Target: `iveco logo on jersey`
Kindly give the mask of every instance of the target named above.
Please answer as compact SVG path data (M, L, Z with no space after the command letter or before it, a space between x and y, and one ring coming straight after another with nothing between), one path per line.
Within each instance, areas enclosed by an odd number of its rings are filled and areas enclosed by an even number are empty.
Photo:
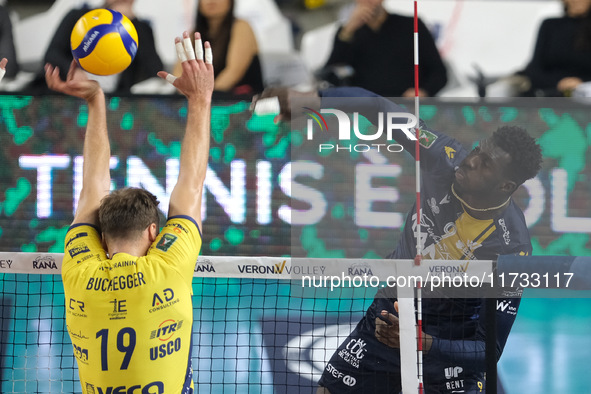
M161 341L166 341L172 338L176 332L176 331L180 330L183 324L183 320L178 321L178 322L173 319L167 319L160 324L156 330L151 331L150 338L151 339L157 338Z
M38 256L33 262L33 268L36 269L57 269L56 263L53 257L49 256Z
M154 381L142 387L141 385L135 385L128 388L127 386L107 387L106 388L100 387L96 387L88 382L86 385L86 392L89 394L164 394L164 383L159 381Z

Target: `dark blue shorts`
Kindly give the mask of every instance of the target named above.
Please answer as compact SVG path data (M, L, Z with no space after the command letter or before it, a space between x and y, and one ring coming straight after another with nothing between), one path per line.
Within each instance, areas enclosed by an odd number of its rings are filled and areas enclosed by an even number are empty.
M377 340L375 336L375 318L378 312L385 308L394 314L392 302L386 299L376 299L369 308L366 314L353 331L338 348L326 365L318 385L325 387L333 394L374 393L387 394L398 394L401 390L400 363L400 354L398 349L391 348ZM461 367L442 363L438 360L433 360L427 353L423 359L424 382L425 394L447 394L458 393L475 394L485 393L484 373L465 373Z

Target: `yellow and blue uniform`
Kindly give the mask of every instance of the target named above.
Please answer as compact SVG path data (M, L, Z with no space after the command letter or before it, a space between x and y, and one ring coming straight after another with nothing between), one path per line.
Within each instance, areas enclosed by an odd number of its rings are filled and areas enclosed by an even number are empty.
M421 193L421 228L423 257L427 259L448 260L490 260L507 254L530 255L532 249L529 234L522 211L512 200L495 219L480 220L469 215L451 191L455 170L469 153L458 141L421 124L420 144L422 188ZM423 332L433 336L431 348L424 356L423 376L426 394L484 393L485 347L485 304L483 299L445 298L424 298L422 302ZM354 393L377 392L398 394L401 390L399 349L390 348L375 338L375 320L383 309L395 314L394 306L395 296L393 289L381 288L364 316L353 331L340 346L328 362L319 384L329 389L330 393ZM337 107L343 110L357 111L369 119L376 119L377 112L408 112L401 107L362 89L343 88L321 91L323 107ZM501 354L518 310L520 298L497 299L497 355ZM417 221L415 204L407 217L401 239L389 259L413 259L416 255L416 231ZM415 142L407 139L401 131L393 137L410 153L414 154ZM364 97L360 100L342 101L341 97ZM337 98L331 106L332 97Z
M77 361L83 394L148 393L193 393L191 350L193 313L192 304L192 279L201 244L200 230L194 220L186 216L170 217L145 256L138 257L118 252L109 259L101 243L101 235L94 226L87 224L74 224L67 233L62 272L66 306L66 322Z

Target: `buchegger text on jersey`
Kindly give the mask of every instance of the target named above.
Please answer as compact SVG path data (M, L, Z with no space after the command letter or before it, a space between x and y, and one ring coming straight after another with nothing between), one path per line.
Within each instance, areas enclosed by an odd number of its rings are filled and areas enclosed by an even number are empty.
M132 274L120 276L116 276L111 279L107 278L90 278L86 287L86 290L104 291L113 291L127 289L137 287L146 284L144 278L144 274L141 272L137 272Z

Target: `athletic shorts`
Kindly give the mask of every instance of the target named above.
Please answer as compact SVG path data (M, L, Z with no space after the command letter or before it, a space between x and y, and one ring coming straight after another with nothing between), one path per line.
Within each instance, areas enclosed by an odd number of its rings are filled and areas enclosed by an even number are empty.
M326 365L318 385L328 389L331 394L371 394L375 393L386 394L399 394L401 390L400 363L400 354L398 349L392 348L378 341L375 336L375 318L380 311L385 309L395 314L391 300L376 298L368 310L366 314L353 331L340 345ZM437 360L432 360L427 353L423 356L424 368L424 394L447 394L458 393L475 394L485 393L484 373L464 373L462 367L444 364Z

